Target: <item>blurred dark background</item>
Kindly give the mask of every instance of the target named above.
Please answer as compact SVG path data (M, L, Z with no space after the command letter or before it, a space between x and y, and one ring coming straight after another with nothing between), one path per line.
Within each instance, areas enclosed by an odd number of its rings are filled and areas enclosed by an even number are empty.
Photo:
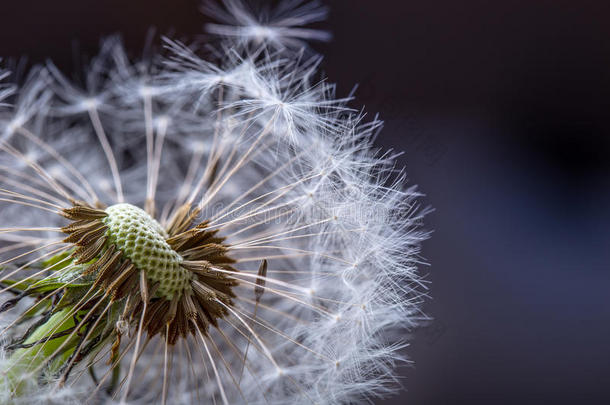
M610 403L610 48L610 3L601 1L545 0L501 1L448 0L412 1L332 0L330 21L322 25L335 33L332 43L314 46L326 56L324 68L343 96L358 82L357 105L364 105L370 113L379 112L387 123L377 142L380 147L406 151L399 161L426 195L424 202L436 208L426 223L435 232L424 248L433 298L425 307L436 322L418 331L408 352L415 364L400 370L407 391L378 404L587 404ZM142 47L149 27L187 37L200 34L205 18L197 12L198 0L66 0L44 1L3 1L0 17L0 56L28 55L31 63L50 57L69 73L78 55L95 55L100 36L121 32L134 55Z

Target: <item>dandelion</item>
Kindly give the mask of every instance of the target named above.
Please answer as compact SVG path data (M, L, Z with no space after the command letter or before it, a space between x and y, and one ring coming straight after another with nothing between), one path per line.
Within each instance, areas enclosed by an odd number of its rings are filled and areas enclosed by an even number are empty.
M395 168L396 155L373 150L372 141L382 123L348 107L349 98L336 98L334 88L317 73L318 58L294 48L304 40L325 38L319 32L297 27L322 19L326 11L316 2L289 1L257 21L240 1L227 1L212 12L224 24L207 28L223 37L223 57L205 60L187 45L166 38L164 54L137 61L129 60L118 38L108 39L88 68L84 83L70 82L52 63L33 69L22 86L0 85L0 377L0 403L222 403L347 403L386 394L396 388L395 362L404 360L398 351L407 344L400 335L426 319L420 309L426 283L417 275L420 242L428 235L419 228L426 209L419 208L415 187L405 188L405 174ZM265 27L264 36L252 34L254 27Z

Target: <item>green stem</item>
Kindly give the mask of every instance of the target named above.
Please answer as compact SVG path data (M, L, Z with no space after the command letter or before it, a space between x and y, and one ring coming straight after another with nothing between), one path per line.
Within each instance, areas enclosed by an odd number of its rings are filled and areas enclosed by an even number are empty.
M68 333L64 336L48 339L50 337L75 327L74 318L72 313L73 307L69 306L52 315L47 322L40 326L24 341L25 345L42 341L38 344L35 344L31 347L18 349L13 352L8 360L8 364L3 372L3 377L0 381L0 389L9 388L17 397L23 395L26 381L36 381L40 372L44 369L51 360L51 355L55 357L52 367L60 367L75 349L78 337L75 333ZM55 353L62 346L60 351ZM64 344L69 339L68 343Z

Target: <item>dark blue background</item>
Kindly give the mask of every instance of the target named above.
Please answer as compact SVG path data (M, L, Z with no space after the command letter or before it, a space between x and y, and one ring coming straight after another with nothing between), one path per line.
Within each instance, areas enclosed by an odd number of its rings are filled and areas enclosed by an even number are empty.
M334 42L316 47L326 55L324 68L343 96L359 82L358 102L387 120L377 144L406 152L399 162L406 165L411 180L426 193L425 203L437 208L426 223L435 232L424 248L433 298L425 307L436 322L417 332L409 352L416 366L401 369L407 391L380 404L471 404L610 403L610 298L610 3L601 1L534 0L514 1L434 0L428 1L334 0L329 23L322 25L334 31ZM196 12L197 0L19 1L2 2L0 22L0 55L30 55L31 62L51 57L69 71L75 54L94 54L100 36L122 31L130 50L140 49L149 25L189 37L200 32L204 18Z

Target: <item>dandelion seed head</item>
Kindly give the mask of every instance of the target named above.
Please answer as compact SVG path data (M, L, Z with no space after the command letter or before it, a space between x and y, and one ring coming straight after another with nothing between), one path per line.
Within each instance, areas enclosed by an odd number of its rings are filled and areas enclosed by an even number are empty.
M377 152L371 144L383 123L351 107L352 97L337 97L336 88L319 73L319 59L304 41L328 39L328 34L306 26L323 19L328 10L316 1L288 1L258 14L238 0L226 0L205 10L219 21L206 29L221 39L214 57L203 59L196 47L165 38L163 51L139 60L130 60L118 37L108 38L86 68L81 84L69 80L51 63L34 68L22 86L0 84L0 320L0 402L24 403L83 402L134 404L241 403L264 404L353 403L390 393L396 387L395 364L403 360L404 334L427 319L420 313L427 285L418 274L421 242L429 236L420 227L427 210L420 207L416 188L406 186L405 174L396 168L396 154Z

